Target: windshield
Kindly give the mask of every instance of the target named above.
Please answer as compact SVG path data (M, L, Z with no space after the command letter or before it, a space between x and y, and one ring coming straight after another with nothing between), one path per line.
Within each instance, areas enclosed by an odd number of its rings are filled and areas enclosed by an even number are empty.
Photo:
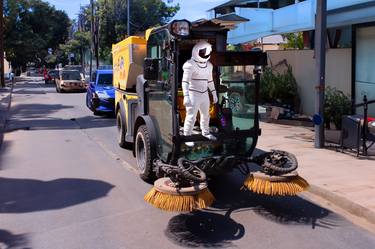
M99 82L96 84L100 85L112 85L112 79L113 77L112 76L114 75L110 74L99 74L98 81Z
M220 85L218 90L219 100L219 118L224 130L228 131L243 130L248 130L254 127L255 101L255 83L253 75L253 66L223 66L219 67L220 75Z
M218 66L219 80L219 84L217 85L218 101L218 109L212 104L211 109L210 130L215 137L216 133L224 135L227 134L226 139L215 141L196 141L194 147L190 147L183 143L181 145L181 151L186 158L190 160L196 160L202 158L209 157L213 155L247 155L255 142L253 135L244 135L243 137L233 136L228 135L237 132L246 132L252 129L256 124L255 116L256 90L256 82L253 73L254 66ZM200 132L196 132L198 135Z
M81 77L79 72L77 71L63 71L62 74L62 80L81 80Z

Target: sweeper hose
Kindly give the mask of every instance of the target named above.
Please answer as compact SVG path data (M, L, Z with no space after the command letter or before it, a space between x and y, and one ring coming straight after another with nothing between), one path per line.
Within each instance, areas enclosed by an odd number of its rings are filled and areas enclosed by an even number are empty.
M271 173L269 174L275 175L286 174L292 172L297 169L298 165L298 163L296 158L293 154L283 151L277 150L273 150L273 151L264 154L266 155L259 156L263 159L263 163L261 163L261 165L266 173Z
M190 180L197 183L201 183L206 181L206 174L200 169L195 165L195 162L191 162L182 157L178 159L178 167L183 178Z

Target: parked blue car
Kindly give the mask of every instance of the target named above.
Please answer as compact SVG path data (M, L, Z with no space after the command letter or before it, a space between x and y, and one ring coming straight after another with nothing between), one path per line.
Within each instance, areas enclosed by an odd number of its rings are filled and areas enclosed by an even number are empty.
M106 69L98 70L93 74L93 79L96 81L90 82L87 91L86 100L86 104L89 109L93 111L94 115L105 114L114 114L115 106L115 91L113 87L113 70Z

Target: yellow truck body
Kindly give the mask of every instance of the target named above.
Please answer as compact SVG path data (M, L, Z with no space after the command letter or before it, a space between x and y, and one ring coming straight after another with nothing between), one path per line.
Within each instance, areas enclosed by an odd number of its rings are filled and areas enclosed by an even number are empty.
M134 90L136 85L136 77L141 74L143 74L143 61L146 56L146 50L147 40L142 37L135 36L131 36L116 44L112 45L113 65L113 83L115 88L123 90Z

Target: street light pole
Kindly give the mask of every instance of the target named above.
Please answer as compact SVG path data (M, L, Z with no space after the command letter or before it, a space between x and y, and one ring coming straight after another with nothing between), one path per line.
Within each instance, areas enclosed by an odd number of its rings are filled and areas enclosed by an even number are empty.
M0 0L0 77L1 87L5 87L4 70L4 29L3 10L3 0Z
M315 87L316 91L315 100L315 113L319 118L320 122L315 122L315 148L324 148L324 106L325 84L325 75L326 53L326 18L327 0L317 0L316 22L315 27L315 50L316 72L316 81L317 85Z
M130 30L130 12L131 0L127 0L127 33L129 37L131 33Z

